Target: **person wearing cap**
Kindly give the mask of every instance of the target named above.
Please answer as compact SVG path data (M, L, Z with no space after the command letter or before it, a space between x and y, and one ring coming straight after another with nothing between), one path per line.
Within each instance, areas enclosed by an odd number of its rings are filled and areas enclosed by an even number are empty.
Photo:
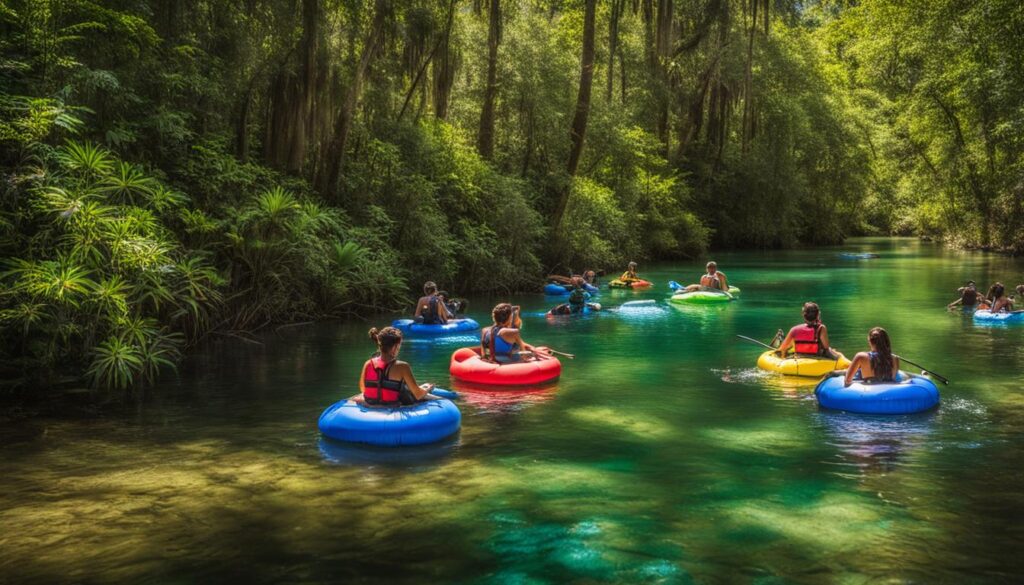
M417 306L414 315L414 320L418 323L430 325L439 324L444 324L453 317L443 301L437 294L438 291L435 283L431 281L427 281L424 285L424 296L417 301Z
M717 262L711 261L706 264L706 274L701 277L699 284L693 284L686 287L684 292L694 292L704 290L711 290L728 292L729 286L727 276L722 272L717 270Z
M973 280L968 280L963 287L958 288L957 291L961 297L947 305L947 308L951 309L960 306L967 308L974 308L984 300L979 293Z

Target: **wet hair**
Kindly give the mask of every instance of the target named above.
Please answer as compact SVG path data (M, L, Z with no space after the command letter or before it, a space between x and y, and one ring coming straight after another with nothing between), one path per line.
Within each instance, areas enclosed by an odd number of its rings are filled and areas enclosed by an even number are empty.
M975 281L971 280L967 280L969 281L966 281L965 286L976 286L976 285Z
M382 329L372 328L369 331L369 337L377 346L382 357L389 358L392 356L394 348L402 341L402 332L397 328L388 326Z
M427 281L424 285L423 289L425 294L432 294L436 293L437 289L437 285L432 281Z
M869 331L869 339L875 350L875 354L871 357L870 362L876 378L880 380L892 380L895 376L893 369L893 357L890 339L886 331L880 327L875 327Z
M717 263L714 261L710 261L706 264L706 268L712 268L712 267L717 269Z
M1000 282L995 282L989 290L987 296L988 297L994 300L998 299L1002 297L1005 291L1005 286Z
M803 306L802 313L805 321L809 323L814 323L819 320L820 310L819 306L813 302L806 302Z
M584 280L589 281L596 277L596 272L592 270L588 270L584 272L583 276Z
M492 317L495 324L504 324L509 320L513 312L513 306L509 303L500 303L494 307L492 311Z

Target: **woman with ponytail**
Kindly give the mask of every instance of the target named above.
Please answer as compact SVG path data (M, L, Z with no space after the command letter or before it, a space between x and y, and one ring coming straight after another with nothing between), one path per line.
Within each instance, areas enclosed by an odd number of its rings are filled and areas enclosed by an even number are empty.
M871 351L857 353L845 374L844 386L850 386L858 374L860 378L867 381L884 382L893 382L899 369L899 358L892 354L890 338L885 330L880 327L875 327L868 333L868 341Z
M781 357L785 357L786 353L792 348L795 353L803 355L811 355L836 359L846 359L843 355L830 347L826 326L821 321L821 314L819 306L813 302L806 302L803 307L804 324L792 327L779 347L776 353Z
M493 325L483 330L481 336L481 356L491 361L499 363L511 363L529 360L540 353L535 347L525 342L521 336L522 321L519 312L519 307L506 303L499 303L492 311Z
M418 385L408 363L397 360L402 341L402 332L394 327L386 327L379 330L375 328L370 329L369 335L379 349L363 366L359 382L359 386L364 403L374 406L391 406L410 405L416 402L437 398L429 393L435 384Z

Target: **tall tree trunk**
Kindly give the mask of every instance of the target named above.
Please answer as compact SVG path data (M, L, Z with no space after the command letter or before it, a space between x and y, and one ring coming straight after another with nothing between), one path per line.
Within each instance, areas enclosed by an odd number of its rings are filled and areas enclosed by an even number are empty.
M583 148L589 113L593 77L594 55L594 43L596 0L585 0L585 8L580 83L576 107L570 135L571 141L571 146L567 169L569 179L559 195L552 219L552 229L557 232L565 212L572 186L572 179L576 173Z
M497 86L496 75L498 47L501 39L501 21L500 0L490 0L489 17L487 79L478 137L478 151L482 157L489 160L493 157L493 151L495 116L494 105Z
M624 8L625 0L612 0L611 5L611 13L609 21L609 45L606 90L606 99L611 104L613 93L614 67L615 58L618 56L619 34L619 25L622 13Z
M378 48L382 41L384 32L384 26L389 8L387 0L376 0L373 21L364 43L358 64L340 111L337 115L331 140L328 146L324 164L326 168L325 172L319 174L317 184L318 190L325 195L335 195L343 164L346 145L356 108L361 97L363 82L370 64L378 52Z
M458 55L453 51L451 39L452 26L450 20L444 34L440 57L434 60L432 68L433 78L433 101L434 113L437 118L443 120L447 118L451 93L455 77L455 73L458 63ZM451 8L454 13L454 1Z
M413 94L419 86L422 77L449 36L454 17L454 8L455 0L450 0L449 7L444 32L439 36L431 50L418 69L410 87L406 95L401 109L398 116L399 122L406 111ZM422 89L422 95L421 110L426 100L426 91L427 87L425 83ZM417 115L417 119L419 118L421 111Z
M270 166L294 173L301 172L316 130L312 124L315 117L315 108L321 80L319 62L322 13L320 0L302 0L302 35L296 50L299 62L299 76L292 72L287 63L283 64L271 89L271 102L265 149L265 160Z

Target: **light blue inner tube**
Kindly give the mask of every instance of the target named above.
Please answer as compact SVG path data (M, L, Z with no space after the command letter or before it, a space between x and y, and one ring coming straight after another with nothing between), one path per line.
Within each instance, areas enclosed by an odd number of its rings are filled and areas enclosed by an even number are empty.
M411 336L425 337L450 335L474 331L479 329L479 324L473 319L465 318L461 319L451 320L444 324L433 324L429 325L418 323L411 319L401 319L393 322L392 326Z
M815 396L821 406L825 408L863 414L908 414L926 411L936 406L940 401L939 391L931 380L922 376L911 375L901 371L897 374L895 382L885 383L866 383L861 380L854 380L850 387L845 387L842 375L823 379L815 388Z
M863 253L843 252L839 254L840 258L850 260L863 260L870 259L879 258L879 255L874 253Z
M460 430L461 414L457 406L448 399L432 400L409 406L393 407L371 407L346 398L330 406L321 415L318 422L319 431L324 435L335 440L384 446L420 445L438 442Z
M1024 323L1024 312L1015 312L1011 313L1007 312L993 313L989 310L985 309L974 312L973 317L975 321L995 323Z
M572 288L566 288L566 285L561 285L552 283L548 283L544 288L545 294L551 296L561 296L570 294ZM599 288L588 283L584 283L583 286L584 290L591 293L595 293L599 292Z

